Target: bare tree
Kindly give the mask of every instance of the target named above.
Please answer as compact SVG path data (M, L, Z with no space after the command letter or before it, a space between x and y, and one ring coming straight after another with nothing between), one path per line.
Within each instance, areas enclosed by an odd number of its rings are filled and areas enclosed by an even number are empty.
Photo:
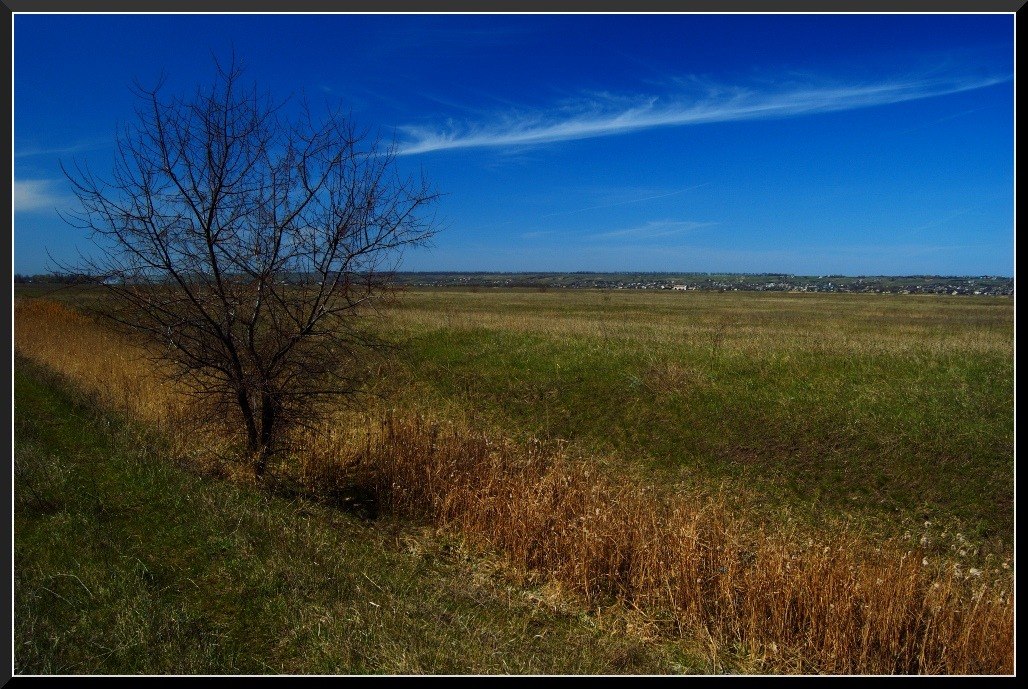
M325 399L355 394L363 383L367 349L380 343L363 324L405 248L428 241L438 227L427 211L436 197L424 180L399 176L394 156L334 110L318 123L304 103L297 118L283 119L284 108L241 80L242 68L235 60L227 67L218 64L213 84L188 98L163 98L163 80L153 89L134 87L139 103L135 124L118 133L114 171L105 179L78 165L66 172L82 208L66 220L91 231L98 251L82 260L92 274L102 276L111 297L106 315L128 330L141 336L189 389L238 420L259 477L286 430L311 415Z

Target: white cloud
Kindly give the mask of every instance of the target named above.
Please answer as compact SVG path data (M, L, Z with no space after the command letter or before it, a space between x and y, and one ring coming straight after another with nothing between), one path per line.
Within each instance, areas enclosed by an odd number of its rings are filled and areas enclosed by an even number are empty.
M85 152L111 146L112 140L105 138L94 138L63 146L53 146L49 147L25 145L15 145L14 158L19 159L40 156L59 156Z
M708 86L705 93L697 97L679 93L630 97L599 93L545 111L507 112L491 122L459 125L450 122L444 130L411 125L399 128L409 138L398 146L398 155L409 155L449 149L484 147L514 147L614 135L652 128L718 122L781 118L878 106L963 92L1009 81L1011 76L996 77L909 78L871 84L841 85L804 85L775 90L740 87Z
M66 203L68 198L55 190L53 181L44 179L32 180L15 180L13 183L12 191L13 205L15 212L29 212L43 210L51 210Z

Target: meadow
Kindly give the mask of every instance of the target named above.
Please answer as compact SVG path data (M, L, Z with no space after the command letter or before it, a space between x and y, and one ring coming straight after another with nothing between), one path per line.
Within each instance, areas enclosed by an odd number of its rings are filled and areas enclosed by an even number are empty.
M582 455L645 465L666 481L690 483L693 488L730 485L733 493L751 487L759 504L823 518L855 516L887 530L897 525L924 530L926 520L1000 551L1011 549L1013 526L1013 313L1010 299L841 295L612 291L513 292L496 290L469 292L439 290L408 293L387 322L407 344L406 355L419 399L434 395L436 405L483 419L519 436L569 440Z
M804 672L1010 672L1012 667L1013 419L1013 304L1004 298L540 290L409 290L384 312L378 327L398 344L398 356L383 366L374 396L356 408L343 408L321 428L295 440L297 451L276 468L276 480L323 501L355 490L392 518L433 525L478 553L498 557L524 582L553 584L587 610L621 609L643 616L656 638L679 640L706 649L707 669L733 657L737 671ZM189 401L131 347L70 308L96 296L67 290L16 303L15 350L161 436L165 453L208 475L247 481L223 430L198 426Z

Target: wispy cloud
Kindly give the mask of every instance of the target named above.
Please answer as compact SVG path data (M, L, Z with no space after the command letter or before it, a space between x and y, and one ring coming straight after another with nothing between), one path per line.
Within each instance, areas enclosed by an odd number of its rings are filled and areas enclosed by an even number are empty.
M19 180L15 179L12 188L13 205L15 212L29 212L43 210L52 210L57 207L64 205L68 202L68 197L55 190L53 181L44 179L30 180Z
M653 128L720 122L781 118L878 106L947 95L981 88L1010 81L1011 75L984 77L912 77L865 84L820 84L792 85L775 89L748 87L706 86L700 94L695 93L695 80L678 80L681 90L662 95L630 96L596 93L544 110L522 111L508 110L489 122L448 123L442 130L412 124L398 128L407 138L398 147L398 155L410 155L450 149L495 147L506 148L615 135Z
M604 240L611 239L648 240L679 235L704 227L713 225L717 223L674 220L658 220L656 221L649 221L641 225L628 228L604 232L593 235L594 239Z
M991 107L995 107L995 104L992 104L974 108L951 114L941 118L928 121L898 132L899 135L903 135L954 119L968 115Z
M14 156L16 159L48 155L54 156L69 155L102 148L113 145L112 140L98 138L63 146L52 146L48 147L40 146L15 146Z

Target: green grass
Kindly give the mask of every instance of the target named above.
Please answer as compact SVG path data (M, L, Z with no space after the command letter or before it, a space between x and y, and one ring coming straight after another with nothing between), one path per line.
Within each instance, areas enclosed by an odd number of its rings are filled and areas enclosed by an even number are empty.
M1012 303L1007 299L849 295L670 294L581 291L554 293L425 291L409 293L391 325L408 344L405 357L416 395L430 395L433 406L475 416L510 433L568 438L581 453L644 466L671 480L748 490L763 507L802 513L816 521L829 516L852 515L879 528L902 531L927 521L943 523L994 549L1010 549L1013 530L1013 382Z
M479 556L469 556L457 545L396 522L374 523L304 499L288 499L194 474L169 461L157 443L116 417L101 413L46 372L19 359L15 369L15 672L20 673L335 673L662 673L704 670L707 666L674 644L649 642L566 604L544 604L531 592L514 586Z

